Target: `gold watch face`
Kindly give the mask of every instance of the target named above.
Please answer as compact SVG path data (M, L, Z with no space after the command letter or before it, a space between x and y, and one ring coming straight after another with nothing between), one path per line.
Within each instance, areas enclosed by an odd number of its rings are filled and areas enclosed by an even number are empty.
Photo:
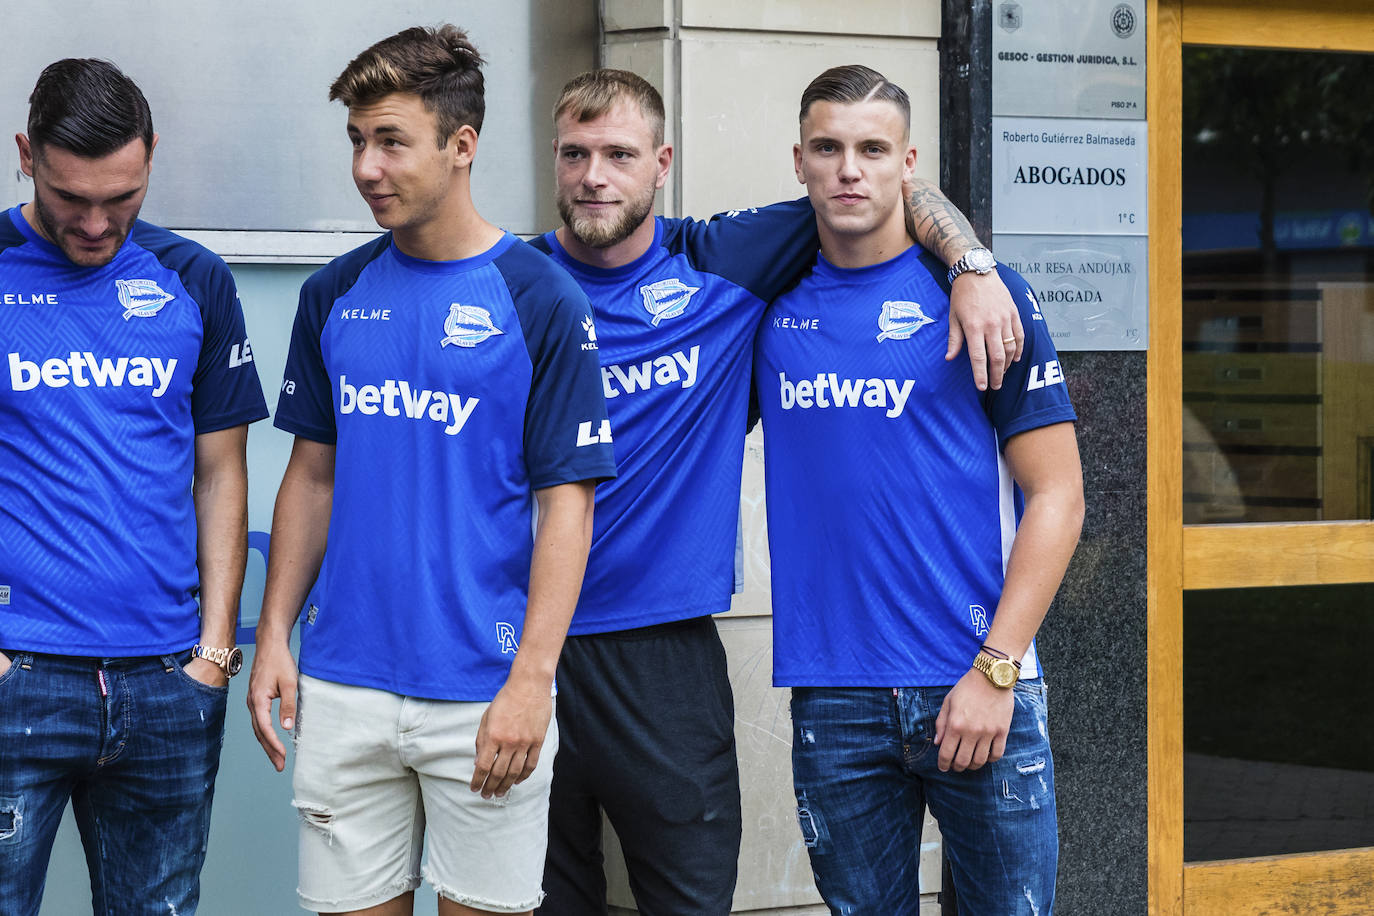
M1012 661L999 659L993 662L988 673L994 685L1000 688L1009 688L1016 683L1018 671Z

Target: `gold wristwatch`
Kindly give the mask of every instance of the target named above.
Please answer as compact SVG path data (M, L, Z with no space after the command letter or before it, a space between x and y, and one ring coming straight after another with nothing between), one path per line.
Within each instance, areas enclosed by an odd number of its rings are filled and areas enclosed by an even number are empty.
M1019 677L1019 666L1011 659L996 658L980 650L973 660L973 668L983 673L994 686L1000 689L1009 689L1015 685Z
M207 660L221 668L227 677L231 678L241 670L243 659L242 651L237 647L219 648L211 648L196 644L192 650L193 656Z

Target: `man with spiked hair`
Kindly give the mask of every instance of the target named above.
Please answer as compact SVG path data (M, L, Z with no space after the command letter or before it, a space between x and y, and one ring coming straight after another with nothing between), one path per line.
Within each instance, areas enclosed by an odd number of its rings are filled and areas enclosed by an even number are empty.
M548 259L481 217L470 198L471 172L484 112L482 59L460 28L409 28L360 53L331 86L330 97L346 104L355 183L385 235L322 268L302 288L275 424L297 437L276 502L265 596L248 699L258 740L279 770L285 749L272 724L271 703L279 697L282 728L295 731L294 803L300 812L300 903L321 912L410 913L421 871L439 892L439 914L526 913L539 903L546 840L548 787L557 738L551 694L557 660L579 589L591 533L594 486L615 474L590 306L578 286ZM298 673L287 638L309 593Z
M771 306L757 338L754 370L764 429L774 631L774 684L792 689L793 763L799 822L818 888L834 913L916 913L920 907L917 879L923 809L928 804L940 826L962 912L1028 915L1052 912L1057 858L1054 784L1045 695L1034 639L1076 545L1084 510L1080 467L1065 380L1033 292L1013 270L997 266L1027 328L1023 361L1010 367L999 390L979 393L966 366L943 359L951 282L943 265L906 235L901 185L915 165L906 92L870 68L854 64L822 72L803 93L794 168L814 207L821 248L810 274Z
M147 101L138 86L109 61L66 58L44 69L30 97L27 133L17 134L21 168L33 181L33 200L0 216L0 326L4 326L5 380L0 385L0 718L0 909L12 914L37 914L55 834L69 798L89 865L95 913L195 912L223 734L228 679L242 664L234 633L247 552L246 425L267 415L233 279L223 261L195 243L140 220L157 139Z
M815 262L816 220L808 199L724 214L707 222L653 217L655 195L667 179L674 150L664 143L664 107L657 89L631 72L604 69L581 74L566 85L554 109L557 201L564 225L535 242L573 275L596 307L602 380L616 442L618 478L601 487L587 576L558 671L560 748L554 767L543 914L569 916L607 912L601 834L603 809L624 848L631 887L642 913L700 915L730 912L741 839L739 772L734 743L734 710L725 654L711 614L728 610L735 581L735 549L752 342L766 305ZM947 356L956 357L966 329L973 372L996 387L1018 347L1019 315L988 261L982 276L976 265L955 282L957 321L950 321ZM910 209L924 239L955 263L978 244L967 224L938 191L925 184L913 196Z

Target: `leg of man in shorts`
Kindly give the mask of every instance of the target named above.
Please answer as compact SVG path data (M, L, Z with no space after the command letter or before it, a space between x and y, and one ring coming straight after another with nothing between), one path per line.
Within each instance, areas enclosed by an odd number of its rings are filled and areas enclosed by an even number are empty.
M502 797L484 798L470 789L476 734L488 704L428 700L401 696L387 691L334 683L301 675L295 726L297 754L293 774L294 803L301 817L299 894L303 907L324 912L352 911L409 912L409 903L394 898L414 892L423 877L440 893L440 912L521 913L532 909L540 898L544 846L537 839L545 835L551 767L544 765ZM557 753L557 725L551 725L542 753ZM423 847L428 846L428 860L422 864Z

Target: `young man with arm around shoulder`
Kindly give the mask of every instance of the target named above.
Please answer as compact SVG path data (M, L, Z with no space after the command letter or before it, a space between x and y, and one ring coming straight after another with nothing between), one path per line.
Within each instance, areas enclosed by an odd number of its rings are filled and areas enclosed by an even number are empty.
M195 911L224 726L228 679L242 664L234 631L247 553L246 425L267 415L232 276L224 262L199 245L136 218L146 195L157 138L147 102L136 84L106 60L65 59L44 69L31 96L27 135L17 135L21 167L33 181L34 199L0 216L0 326L5 327L5 383L0 383L0 770L0 907L7 913L37 913L55 833L69 798L89 861L94 912Z
M301 813L300 903L321 912L410 913L421 873L438 889L440 914L527 913L539 902L547 829L547 792L557 737L551 696L557 660L579 589L591 533L593 486L615 474L587 299L569 277L529 246L485 221L471 204L470 177L484 111L482 60L460 28L410 28L363 51L333 84L329 96L347 104L355 184L387 235L330 263L302 288L276 424L297 436L275 510L266 590L248 699L259 741L278 770L284 766L284 747L272 724L272 702L279 697L281 725L295 732L294 803ZM299 679L287 638L313 583L316 596L303 622Z
M1044 914L1052 911L1057 853L1054 792L1044 690L1033 640L1076 544L1083 513L1081 473L1062 372L1032 292L1015 272L999 267L1027 327L1024 359L1009 370L999 391L979 392L966 368L942 359L949 304L946 270L904 233L900 187L914 165L906 94L874 71L858 65L823 72L803 94L795 168L816 209L822 251L810 276L774 304L757 340L755 370L764 427L774 618L774 683L792 688L794 778L800 824L819 889L832 910L860 914L916 912L920 828L925 804L939 821L962 908L974 913Z
M734 709L724 649L710 615L730 608L753 338L768 302L810 268L820 241L808 199L722 214L708 222L653 217L655 195L667 179L673 149L664 143L664 107L658 91L632 72L604 69L581 74L566 85L554 109L556 200L564 225L534 242L574 276L596 307L602 383L616 443L618 479L601 486L588 572L559 667L560 750L555 763L544 912L556 916L606 913L601 834L603 810L620 838L636 903L643 912L692 916L730 912L741 837L739 774L734 742ZM959 280L973 369L999 386L1001 370L1015 355L1020 316L999 278L970 271ZM944 202L929 200L915 216L956 260L978 241L958 235L967 224ZM985 360L989 334L996 360Z

